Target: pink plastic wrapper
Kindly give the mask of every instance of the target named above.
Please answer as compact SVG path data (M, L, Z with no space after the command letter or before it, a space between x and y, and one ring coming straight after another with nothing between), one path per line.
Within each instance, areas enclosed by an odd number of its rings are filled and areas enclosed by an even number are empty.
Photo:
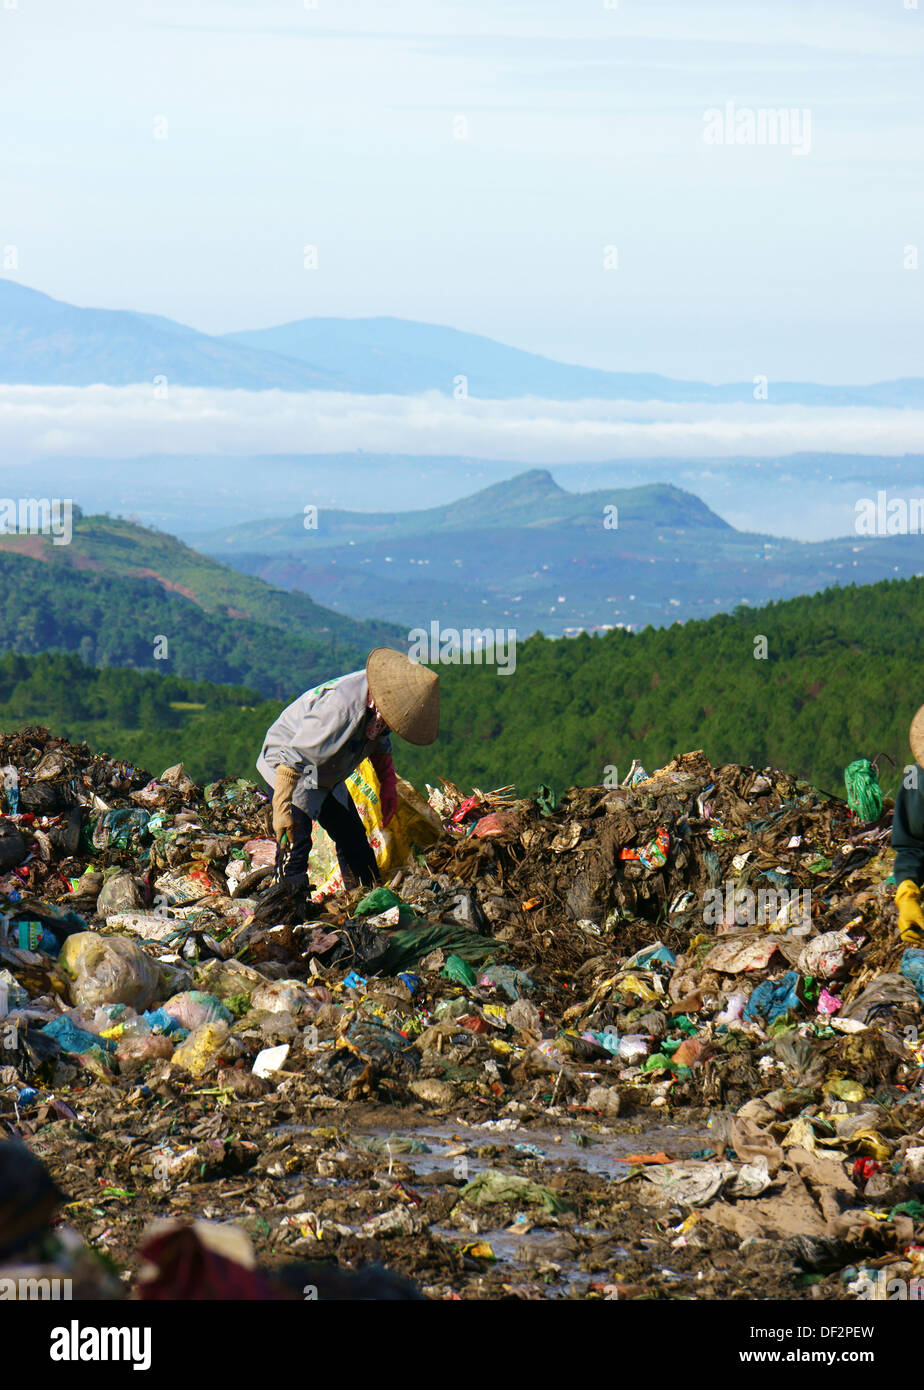
M516 829L519 820L515 813L508 811L500 811L490 813L480 818L473 828L472 835L479 838L489 838L506 834Z
M247 841L243 847L245 851L250 857L252 868L274 866L275 862L277 847L275 839L258 838Z
M842 1006L842 1000L834 996L824 987L819 996L817 1008L818 1013L826 1015L832 1015L838 1011Z

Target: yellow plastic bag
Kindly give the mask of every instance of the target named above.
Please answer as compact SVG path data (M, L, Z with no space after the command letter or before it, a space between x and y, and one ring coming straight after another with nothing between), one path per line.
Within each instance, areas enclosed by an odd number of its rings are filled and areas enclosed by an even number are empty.
M364 760L346 780L346 786L362 821L381 876L387 879L411 857L415 849L425 848L435 843L443 832L439 819L413 786L403 778L397 778L398 808L389 825L383 827L379 781L370 760ZM322 828L316 825L309 862L312 880L320 882L320 887L311 895L315 900L340 890L343 886L334 844Z
M184 1041L177 1046L173 1054L173 1063L184 1068L194 1076L199 1076L220 1053L221 1049L227 1040L230 1032L228 1024L220 1020L214 1022L204 1023L192 1031Z

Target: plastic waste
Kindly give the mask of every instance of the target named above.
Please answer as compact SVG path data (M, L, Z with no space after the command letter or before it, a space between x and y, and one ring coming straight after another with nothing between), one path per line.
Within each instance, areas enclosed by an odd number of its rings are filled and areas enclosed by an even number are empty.
M477 977L471 966L458 955L452 954L447 957L443 972L446 977L466 986L475 986Z
M263 1049L258 1053L254 1061L252 1070L254 1075L264 1078L268 1078L283 1068L289 1053L290 1047L287 1043Z
M479 1206L503 1202L541 1206L548 1214L555 1214L566 1210L568 1203L550 1189L523 1176L506 1173L496 1168L486 1168L462 1188L459 1195L460 1199Z
M157 999L162 989L162 975L157 963L135 942L121 937L108 938L92 932L81 932L67 938L61 949L60 964L71 980L70 994L72 1004L89 1004L125 1003L141 1010L148 1009Z
M628 1065L636 1065L648 1056L651 1044L651 1038L645 1035L637 1034L627 1034L618 1040L617 1048L620 1059Z
M800 976L794 971L788 971L778 980L768 980L756 986L743 1010L743 1018L748 1021L770 1024L787 1012L801 1011L801 1003L796 991Z
M98 915L107 918L111 915L125 913L142 906L143 898L138 882L132 874L125 872L116 874L105 880L97 898L96 908Z
M367 894L357 905L354 911L356 916L361 917L378 915L393 907L399 907L403 904L401 898L388 887L378 887Z
M76 1026L69 1017L64 1016L46 1025L43 1031L45 1037L53 1038L58 1044L62 1052L80 1055L95 1049L114 1050L116 1044L111 1040Z
M115 1052L117 1060L121 1063L153 1062L159 1060L169 1060L174 1054L174 1044L167 1036L152 1034L137 1036L124 1036L118 1042Z
M210 1065L218 1060L222 1049L229 1039L230 1031L228 1024L220 1020L201 1024L191 1032L187 1038L175 1048L171 1061L194 1076L200 1076Z
M912 984L920 999L924 1001L924 950L917 948L907 948L903 954L900 963L900 973Z
M4 792L7 812L11 815L17 815L19 808L19 777L17 769L11 765L5 765L0 770Z
M519 999L522 993L532 993L536 987L529 975L508 965L491 965L480 971L478 978L480 984L489 988L499 988L511 1002Z
M269 982L258 987L251 998L251 1009L262 1010L272 1013L289 1013L294 1016L303 1012L312 1012L317 1008L317 1003L308 986L299 980L285 979Z
M215 995L197 990L179 992L164 1003L160 1012L174 1023L192 1031L206 1023L220 1021L230 1025L233 1019L232 1013Z

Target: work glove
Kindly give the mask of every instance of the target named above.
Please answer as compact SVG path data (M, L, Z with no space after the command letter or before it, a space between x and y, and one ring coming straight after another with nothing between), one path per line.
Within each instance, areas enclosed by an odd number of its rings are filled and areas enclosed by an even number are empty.
M380 751L370 756L370 760L376 772L379 784L383 826L387 826L397 811L398 807L397 779L391 753Z
M287 836L289 844L293 842L295 824L292 806L292 797L299 778L295 769L286 765L281 765L276 769L273 794L272 811L273 834L278 843L282 842L283 835Z
M913 880L907 879L900 884L895 893L895 901L899 911L898 925L902 941L912 945L924 945L924 912L922 912L920 888Z

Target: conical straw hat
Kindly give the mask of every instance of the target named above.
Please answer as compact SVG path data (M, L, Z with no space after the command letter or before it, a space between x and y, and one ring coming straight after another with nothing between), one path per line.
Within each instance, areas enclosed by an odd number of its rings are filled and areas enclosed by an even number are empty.
M436 739L439 727L439 678L437 673L411 660L403 654L390 648L381 647L372 651L366 662L366 673L370 692L378 709L390 728L402 738L415 745L428 745Z
M910 732L910 746L917 764L924 767L924 705L917 710L912 722Z

